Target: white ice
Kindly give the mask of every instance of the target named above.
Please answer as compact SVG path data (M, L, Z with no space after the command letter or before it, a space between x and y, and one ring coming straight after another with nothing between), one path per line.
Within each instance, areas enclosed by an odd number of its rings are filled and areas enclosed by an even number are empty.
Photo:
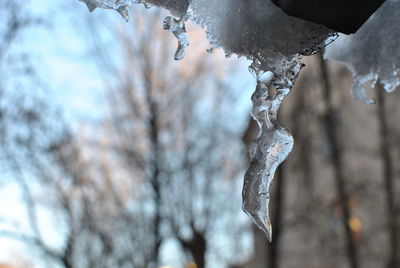
M386 0L373 16L353 35L340 35L337 40L327 47L325 57L332 60L345 64L352 72L354 78L352 92L355 97L367 103L372 103L375 101L366 95L364 88L364 84L368 82L373 85L377 82L381 84L387 92L393 92L400 84L398 74L400 66L400 33L399 29L400 21L400 0Z

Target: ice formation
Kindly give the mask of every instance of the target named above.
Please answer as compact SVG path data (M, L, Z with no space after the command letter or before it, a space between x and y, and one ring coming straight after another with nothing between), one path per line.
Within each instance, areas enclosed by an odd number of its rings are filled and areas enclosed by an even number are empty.
M260 134L250 147L251 160L249 169L246 173L243 190L243 209L257 226L271 239L271 226L268 213L269 193L270 186L276 169L287 157L293 147L293 139L289 131L278 125L277 116L280 105L293 86L294 81L303 65L300 60L300 55L311 55L336 38L336 33L326 27L289 16L269 1L262 0L123 0L79 0L86 3L91 11L97 7L119 10L127 8L133 3L140 3L162 7L170 10L173 16L168 16L164 22L164 28L169 30L177 37L179 44L175 59L181 59L184 55L188 42L183 21L190 19L203 27L206 31L212 48L222 47L227 55L234 54L247 57L253 61L251 68L257 79L257 86L252 98L253 104L253 117L260 125ZM271 87L275 87L276 93L272 93Z
M252 112L253 119L258 122L260 129L257 139L251 143L249 147L250 163L249 167L245 175L242 195L243 197L243 209L257 226L266 234L267 238L271 241L272 237L272 228L269 216L269 210L270 188L276 168L287 158L293 147L293 138L289 131L281 127L277 122L277 117L279 108L284 98L290 91L292 81L295 79L295 73L292 73L293 77L288 77L289 81L282 83L273 82L273 73L267 72L258 77L256 89L252 96L253 107ZM274 95L269 88L273 85L277 88Z
M78 0L85 3L86 3L87 6L90 12L92 12L97 8L109 9L113 9L120 13L126 22L127 21L129 20L129 10L132 3L135 2L137 3L137 0Z
M186 49L189 44L189 40L186 31L184 21L184 17L178 20L170 16L168 16L164 19L163 28L163 29L171 31L177 39L178 41L178 47L175 54L174 59L176 60L180 60L184 58L186 51Z
M272 71L278 75L282 69L277 62L287 61L291 62L298 54L307 55L312 54L331 40L335 33L323 26L289 16L269 1L261 0L178 0L79 0L86 3L91 11L97 7L117 10L123 8L127 8L133 3L141 3L165 8L171 11L173 16L180 18L186 15L194 22L201 25L207 32L212 47L223 47L227 54L235 54L258 60L262 65L262 69ZM190 8L190 14L186 13Z
M353 94L356 98L368 103L372 103L375 101L366 95L364 88L364 83L369 82L373 85L377 82L381 83L388 93L394 90L400 85L398 75L400 64L400 47L398 41L400 38L399 26L400 20L400 0L387 0L377 11L359 30L355 35L341 35L334 43L327 47L325 57L345 64L353 73L354 78L352 90Z

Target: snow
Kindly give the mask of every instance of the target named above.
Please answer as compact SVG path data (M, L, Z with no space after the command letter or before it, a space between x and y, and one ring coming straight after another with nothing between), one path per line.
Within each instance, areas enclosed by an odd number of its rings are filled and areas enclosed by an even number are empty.
M354 78L352 90L354 97L368 103L372 103L375 101L365 95L364 84L370 82L373 86L377 81L384 87L387 92L393 92L400 84L398 74L400 66L399 58L400 54L400 47L398 41L400 38L400 33L398 29L400 13L400 1L396 0L387 0L377 11L360 29L355 35L341 35L335 42L328 46L325 55L326 58L345 64L353 73Z
M334 32L323 26L292 17L287 15L271 2L263 0L255 0L250 2L246 0L193 0L189 1L185 0L110 0L80 0L88 5L89 10L93 10L97 7L101 8L114 9L120 12L129 8L132 3L138 3L149 4L169 9L174 16L181 18L187 15L191 20L200 25L206 30L212 47L222 47L228 55L235 54L257 60L261 68L266 71L273 71L278 77L287 71L286 67L294 67L285 63L294 61L292 60L299 55L309 55L316 52L327 43L333 40L335 36Z
M175 29L175 36L178 32L184 32L183 20L186 16L206 30L212 48L222 47L227 55L236 54L256 61L252 66L260 70L273 72L277 79L298 68L300 61L295 59L300 55L309 55L317 52L336 38L336 33L326 27L289 16L284 13L270 1L260 0L165 0L78 0L86 3L91 12L96 8L115 9L125 18L128 18L128 11L132 3L166 8L178 19L167 17L169 21L179 27ZM399 15L399 0L387 0L382 6L361 28L355 35L340 35L337 41L327 47L326 57L345 64L354 74L353 94L357 98L369 103L374 102L364 94L363 85L367 82L380 82L388 92L393 91L400 83L398 78L399 64L396 58L400 53L396 40L400 39L400 34L397 29ZM175 58L181 58L188 44L187 36L182 34L179 43L180 49Z

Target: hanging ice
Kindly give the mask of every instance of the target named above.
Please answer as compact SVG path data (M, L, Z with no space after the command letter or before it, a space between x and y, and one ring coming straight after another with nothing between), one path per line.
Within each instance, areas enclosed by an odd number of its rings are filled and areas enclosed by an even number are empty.
M186 48L187 48L189 44L189 40L186 31L185 26L184 19L176 19L170 16L168 16L164 19L163 28L163 29L171 31L177 39L178 41L178 45L174 58L176 60L180 60L184 58L186 52Z
M293 138L289 131L278 124L277 118L280 105L291 89L294 81L302 66L301 64L295 64L289 75L283 80L276 79L271 72L267 72L262 75L257 75L257 84L256 89L251 98L253 103L252 116L258 123L260 130L258 137L249 147L250 163L249 167L245 175L242 196L243 200L243 204L242 208L255 224L266 234L267 238L271 241L272 237L272 228L269 216L269 210L270 188L276 169L287 157L291 151L293 146ZM271 86L276 86L276 93L272 94Z
M328 46L325 55L329 59L345 64L353 73L354 80L352 90L353 94L356 98L368 103L374 103L374 99L368 98L364 90L364 84L369 82L373 85L377 82L381 83L388 92L394 91L400 84L398 73L400 69L400 47L398 43L400 39L400 32L398 28L400 21L400 0L386 0L384 4L379 8L359 30L355 35L341 35L332 45Z
M142 3L167 8L177 19L171 16L165 18L163 28L171 31L178 38L178 48L175 55L175 59L182 59L189 44L184 23L188 17L206 30L212 48L222 47L227 55L236 54L253 60L252 69L257 75L257 88L252 98L254 106L253 111L253 116L260 126L260 134L257 140L252 143L250 150L251 161L249 169L246 173L243 191L243 208L257 226L264 231L271 240L271 226L268 213L268 207L270 186L276 169L287 157L293 147L293 139L288 130L278 125L277 118L278 110L283 100L290 90L302 66L299 59L299 55L311 55L327 44L335 39L336 35L333 31L323 26L287 15L270 1L262 0L151 0L137 0L133 3ZM130 3L130 1L113 0L105 1L86 0L85 3L92 2L93 7L111 8L116 9L115 4ZM276 95L270 91L273 85L276 90Z
M92 12L97 8L109 9L113 9L117 11L123 17L125 21L129 21L129 13L130 5L132 4L133 0L78 0L85 3L86 3L87 6L90 12Z

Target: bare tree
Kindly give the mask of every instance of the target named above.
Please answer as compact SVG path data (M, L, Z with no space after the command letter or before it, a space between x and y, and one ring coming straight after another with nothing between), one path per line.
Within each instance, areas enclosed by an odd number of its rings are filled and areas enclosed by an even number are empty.
M197 31L190 32L192 42L185 60L178 63L172 61L176 43L173 35L162 30L161 13L151 11L144 16L139 13L133 14L133 23L115 28L108 24L110 42L106 44L101 38L101 25L91 15L87 35L92 38L93 57L104 79L105 88L104 101L98 105L105 115L99 121L82 123L79 128L72 130L46 97L43 89L32 74L33 66L28 66L20 74L4 67L12 40L34 20L21 17L18 1L3 1L3 7L12 7L0 43L0 129L1 167L20 189L26 207L29 230L22 232L17 228L1 228L0 235L21 240L46 258L50 266L71 267L126 267L151 268L164 264L160 256L167 241L177 242L184 257L183 263L196 263L197 267L206 267L209 262L217 260L238 268L248 251L241 244L242 234L248 232L248 225L238 216L240 212L238 180L245 162L242 148L239 143L240 131L232 112L240 95L228 85L231 77L221 65L197 50ZM353 267L376 267L384 263L390 267L398 267L398 215L395 148L396 109L388 107L389 99L379 95L377 109L355 104L340 100L340 110L335 101L346 94L345 86L338 82L350 76L342 68L328 69L327 63L316 57L310 60L308 77L287 100L281 116L296 138L293 154L279 171L274 184L271 207L274 230L273 243L268 245L262 233L253 232L255 259L248 267L322 267L335 267L347 261ZM40 211L44 209L52 213L57 220L55 225L62 240L60 246L47 242L47 233L40 224ZM364 129L368 129L368 143L377 145L366 148L354 142L366 136ZM351 104L361 113L342 116ZM27 88L20 77L29 77L31 84ZM6 78L11 74L19 76L12 83ZM368 122L368 127L361 128L357 120ZM370 120L372 113L378 120ZM256 129L250 126L248 133ZM252 139L245 135L244 140Z
M230 89L221 78L215 76L224 71L201 53L193 50L186 60L177 64L170 61L174 48L166 38L173 38L166 32L162 32L161 27L149 29L146 25L152 25L162 20L158 13L151 13L144 17L136 16L136 28L120 33L122 39L125 65L123 70L118 73L118 83L109 90L110 116L110 136L116 137L111 143L116 152L117 157L130 168L130 173L141 178L150 185L152 190L151 199L155 210L152 215L154 232L154 259L156 263L160 245L163 239L171 237L179 241L183 249L199 267L205 267L205 254L209 247L209 240L221 214L232 213L235 208L227 204L225 199L229 197L227 189L241 169L240 145L236 139L239 135L228 122L230 105L235 103L235 98ZM163 225L171 231L162 234L161 229ZM160 38L161 48L154 38Z
M399 236L398 232L399 224L398 226L397 204L395 196L396 195L395 178L395 173L394 166L391 154L391 138L388 120L386 110L386 103L384 90L378 81L377 92L377 108L379 124L380 143L380 152L383 165L383 174L387 207L387 211L388 227L390 239L390 259L387 267L391 267L395 268L400 267L399 253Z
M324 103L326 107L326 112L325 117L323 120L326 132L327 141L330 147L333 167L338 196L343 212L343 225L345 230L347 247L347 251L350 267L355 268L359 267L357 248L354 241L351 228L349 224L351 219L349 204L349 195L346 188L346 179L342 163L341 148L339 142L340 138L338 137L337 130L338 126L337 119L337 114L332 104L331 92L331 88L328 67L321 53L320 55L320 61L321 79L323 84L324 96Z
M135 16L136 27L132 27L127 31L114 33L116 42L122 49L121 57L112 55L123 63L113 66L112 57L105 52L99 39L95 42L98 64L108 71L106 102L108 115L98 124L86 124L78 131L71 131L66 123L55 112L44 113L43 106L32 100L32 110L28 113L16 113L25 116L22 122L14 121L32 134L16 147L27 153L23 158L7 147L10 143L4 141L2 150L7 153L8 163L15 163L12 170L15 177L22 176L18 172L36 178L35 182L22 180L21 188L25 189L33 232L28 234L11 229L1 233L22 241L36 248L52 262L64 267L155 267L160 264L160 250L164 241L171 239L178 241L188 261L193 261L200 267L206 267L206 252L226 263L232 263L247 253L237 254L236 249L242 244L235 239L246 229L247 224L236 222L240 211L239 195L234 194L243 162L239 134L232 109L238 99L224 81L223 68L200 53L192 53L187 60L178 65L171 61L176 40L167 32L161 31L162 27L147 27L163 19L155 11L146 16ZM59 248L48 243L38 227L37 205L53 212L58 218L63 245ZM230 250L222 249L216 242L223 234ZM39 190L33 190L33 184L41 185ZM4 129L9 128L9 120L4 122Z

